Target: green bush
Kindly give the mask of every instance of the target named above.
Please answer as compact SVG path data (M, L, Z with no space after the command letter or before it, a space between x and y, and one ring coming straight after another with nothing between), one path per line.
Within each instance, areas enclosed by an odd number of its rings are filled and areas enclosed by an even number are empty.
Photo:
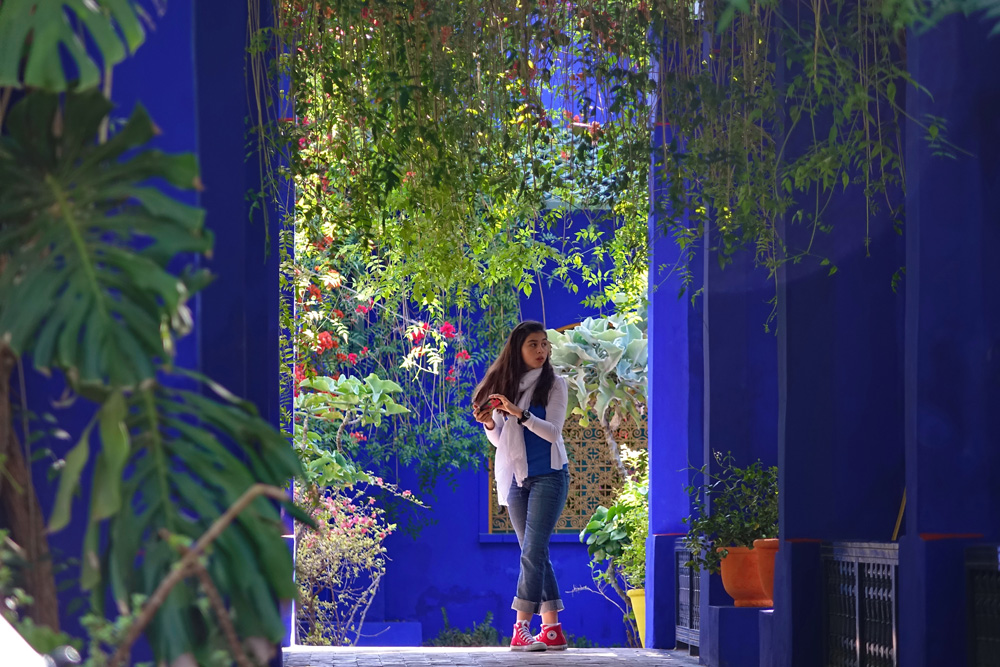
M487 612L484 621L475 624L468 630L463 630L450 626L446 610L443 606L441 610L444 623L444 627L440 633L426 645L438 647L472 647L495 646L501 645L499 634L492 624L493 616L492 612Z

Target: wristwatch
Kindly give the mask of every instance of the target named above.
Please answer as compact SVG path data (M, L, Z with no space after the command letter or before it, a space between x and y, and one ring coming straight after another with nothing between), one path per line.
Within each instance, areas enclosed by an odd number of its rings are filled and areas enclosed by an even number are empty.
M525 409L522 413L521 417L517 419L517 424L522 424L528 420L532 416L529 410Z

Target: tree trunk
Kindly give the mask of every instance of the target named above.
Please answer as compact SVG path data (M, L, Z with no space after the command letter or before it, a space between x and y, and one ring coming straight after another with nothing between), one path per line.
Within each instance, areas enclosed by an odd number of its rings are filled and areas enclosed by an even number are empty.
M620 448L614 437L614 433L619 427L621 423L621 417L615 412L612 417L611 422L607 421L604 415L598 415L598 421L604 433L612 460L621 476L622 480L626 480L628 477L627 472L621 459Z
M0 505L10 539L23 549L27 565L22 573L24 589L33 599L33 603L26 611L36 624L48 626L55 631L59 630L58 602L55 581L44 519L31 477L30 463L26 460L15 431L11 406L10 379L17 361L7 349L0 350L0 468Z

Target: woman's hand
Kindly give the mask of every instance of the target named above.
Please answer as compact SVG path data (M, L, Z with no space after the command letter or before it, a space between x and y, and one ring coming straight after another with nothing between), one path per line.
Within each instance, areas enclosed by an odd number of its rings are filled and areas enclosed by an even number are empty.
M487 429L491 430L496 426L492 416L492 409L488 406L481 409L477 403L473 403L473 407L474 419L478 422L483 424Z
M519 419L521 418L524 411L510 401L505 396L498 394L493 394L488 397L495 402L493 404L496 409L507 413L507 414ZM499 405L496 404L498 400Z

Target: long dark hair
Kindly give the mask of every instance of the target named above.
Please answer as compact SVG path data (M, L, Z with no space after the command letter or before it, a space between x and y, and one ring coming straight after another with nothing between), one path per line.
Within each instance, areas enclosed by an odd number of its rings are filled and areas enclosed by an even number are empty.
M522 377L529 369L525 363L521 352L522 346L529 335L546 331L544 325L536 321L524 321L517 325L511 332L500 354L487 371L483 379L473 392L473 402L483 407L491 394L501 394L516 403L518 399L519 384ZM548 396L555 379L555 374L549 358L546 358L532 396L531 405L547 406Z

